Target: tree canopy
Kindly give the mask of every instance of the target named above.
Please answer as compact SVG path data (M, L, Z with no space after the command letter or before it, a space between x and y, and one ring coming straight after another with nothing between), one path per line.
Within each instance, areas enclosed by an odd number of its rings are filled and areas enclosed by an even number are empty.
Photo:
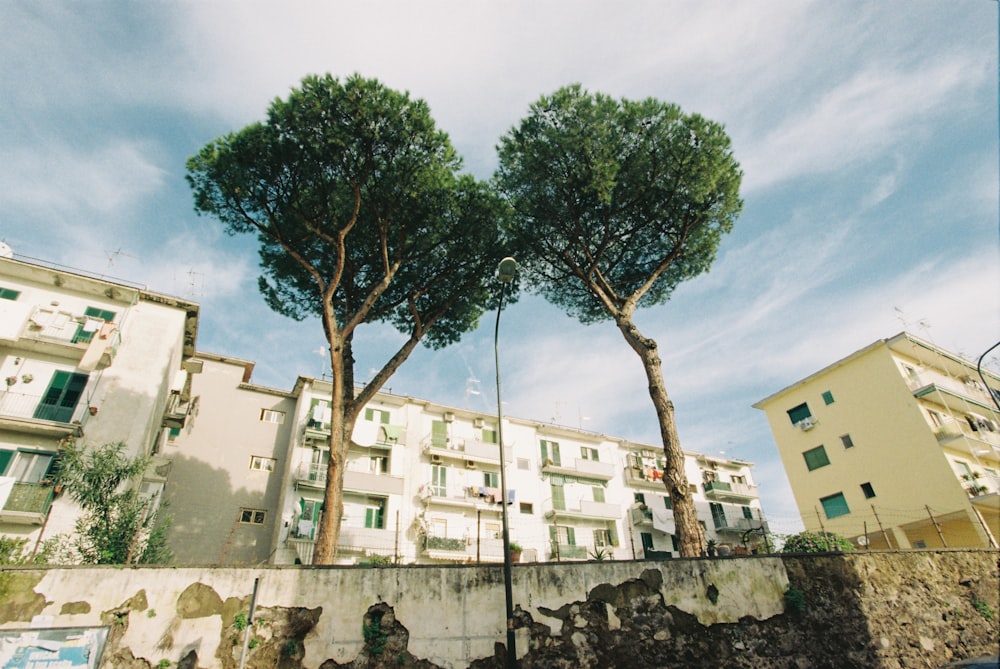
M474 327L485 309L497 303L493 283L497 264L503 256L500 227L509 209L490 186L458 172L462 164L445 134L436 128L426 103L357 75L342 81L328 75L307 77L285 100L275 99L265 120L211 142L188 161L188 179L193 190L196 211L217 217L231 234L250 233L258 238L262 273L258 285L270 308L294 319L319 316L329 345L333 388L331 403L331 453L323 515L314 559L321 563L333 560L342 511L341 486L348 439L358 413L420 342L431 347L446 346ZM406 340L362 389L354 389L353 350L355 331L364 323L387 323L406 335Z
M571 85L532 104L528 116L501 138L496 181L515 211L506 230L510 243L520 251L528 285L585 324L612 319L631 348L640 356L659 423L666 459L663 481L672 501L681 555L696 556L704 550L704 538L684 470L684 458L676 428L673 405L664 385L657 343L640 332L633 320L636 309L666 302L678 284L709 270L722 236L730 230L742 207L738 192L742 175L722 126L695 114L684 114L678 106L651 99L640 101L618 100Z
M678 284L709 269L722 235L729 232L742 207L738 192L742 174L732 154L729 138L721 126L696 114L684 114L678 106L653 99L638 101L618 100L571 85L533 103L528 116L500 140L497 181L517 212L508 231L513 244L528 248L521 262L532 270L527 281L546 298L586 324L615 317L620 313L665 302Z

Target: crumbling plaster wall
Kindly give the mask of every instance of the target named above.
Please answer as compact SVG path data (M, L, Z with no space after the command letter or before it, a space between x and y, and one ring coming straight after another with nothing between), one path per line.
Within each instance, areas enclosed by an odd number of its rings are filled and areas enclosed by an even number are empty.
M523 667L884 667L933 666L978 648L996 648L996 620L988 625L971 606L977 600L998 611L997 552L982 551L933 551L907 553L516 565L513 581L518 655ZM242 637L236 615L247 611L255 579L259 579L256 622L247 667L350 667L499 668L506 636L502 568L495 566L334 567L206 568L68 568L45 570L13 568L0 575L0 627L111 627L103 667L155 667L165 660L186 668L237 668ZM790 588L801 593L804 606L789 611L785 594Z

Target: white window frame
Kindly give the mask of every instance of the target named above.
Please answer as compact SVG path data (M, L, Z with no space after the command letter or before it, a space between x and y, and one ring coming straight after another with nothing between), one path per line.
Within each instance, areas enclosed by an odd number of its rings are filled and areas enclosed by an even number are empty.
M251 459L249 467L252 470L256 471L273 472L276 466L276 459L264 456L251 456Z
M262 422L274 424L283 424L285 419L285 412L280 410L261 408L259 420Z

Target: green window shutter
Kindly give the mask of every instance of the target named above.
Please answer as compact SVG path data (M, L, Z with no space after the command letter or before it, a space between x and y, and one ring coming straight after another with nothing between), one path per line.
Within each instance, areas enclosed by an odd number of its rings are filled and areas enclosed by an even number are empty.
M753 518L752 509L747 506L742 507L743 518L752 520Z
M822 498L820 500L827 518L830 519L840 516L849 514L850 510L848 506L845 497L841 492L837 494Z
M619 547L619 542L616 524L610 523L608 530L611 545L615 547Z
M88 306L85 310L85 316L106 322L112 322L116 316L115 312ZM83 343L90 342L93 338L95 332L88 332L84 331L84 324L80 323L72 339L72 343Z
M49 385L35 411L33 417L39 419L56 421L65 423L71 421L73 413L87 383L88 375L62 371L55 371Z
M808 407L807 403L803 403L795 407L794 407L787 412L792 424L795 424L804 419L811 417L811 413Z
M0 450L0 475L4 474L11 461L16 453L16 451L6 450Z
M666 496L662 499L664 499L666 509L671 510L672 510L672 502L670 496Z
M544 440L540 440L540 454L541 460L543 464L549 459L548 454L548 442Z
M831 391L827 390L822 393L822 397L826 405L830 405L830 404L834 403L834 398Z
M372 421L374 418L374 410L371 408L366 408L365 411L364 417L366 421Z
M809 471L811 471L830 464L827 454L823 445L817 447L804 452L803 455L805 462Z
M446 447L448 439L447 424L443 421L436 420L432 422L432 429L431 442L433 447L442 448Z
M2 287L0 287L0 299L15 300L19 297L20 291L15 290Z
M571 527L566 527L567 535L567 544L572 546L576 546L575 537L575 530Z
M551 485L553 510L566 510L565 501L565 493L564 486L553 484Z
M598 486L592 487L593 495L593 499L595 502L604 503L605 501L605 492L603 488Z
M497 444L498 440L497 430L493 429L482 429L482 440L484 443Z
M642 547L644 551L648 551L653 550L653 538L651 533L645 532L641 532L640 535L641 539Z
M634 501L640 504L645 504L646 502L645 498L645 494L643 493L636 492L635 494L634 492Z
M554 465L559 466L561 465L561 460L560 455L559 444L556 442L550 442L551 450L551 458Z

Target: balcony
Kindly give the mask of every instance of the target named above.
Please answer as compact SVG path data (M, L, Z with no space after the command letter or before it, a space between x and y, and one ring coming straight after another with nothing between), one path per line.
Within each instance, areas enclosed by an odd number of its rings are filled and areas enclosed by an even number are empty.
M69 312L47 307L36 307L21 329L18 347L28 351L73 359L81 370L92 371L110 366L116 354L120 339L120 334L115 325L96 318L75 315Z
M0 513L0 522L33 525L42 525L55 496L54 488L49 484L14 482L12 488Z
M164 414L163 426L167 428L179 429L184 427L189 416L196 411L198 401L198 397L192 398L187 397L179 391L171 391L167 407Z
M762 525L767 532L767 523L756 519L740 518L733 519L719 518L714 518L714 527L717 533L731 533L742 534L750 530L758 530Z
M499 466L500 462L499 445L475 439L442 439L434 437L427 437L423 443L423 451L432 459L446 459L461 460L468 462L494 465ZM513 460L512 449L508 447L505 451L505 460L509 465Z
M614 478L616 468L614 464L580 458L576 458L572 463L565 465L548 460L544 461L542 465L542 472L548 474L555 474L595 480L608 481Z
M447 506L484 511L493 511L499 513L503 510L500 503L500 489L485 488L474 486L461 486L455 485L441 486L428 483L420 487L419 493L425 504ZM516 493L514 490L508 490L508 497L510 504L514 501Z
M349 554L369 556L374 555L379 555L391 557L395 555L396 545L395 531L386 529L347 527L342 525L338 545L338 554ZM290 535L286 541L287 545L295 550L300 563L304 565L312 564L315 545L315 540L307 535L303 536Z
M742 483L713 481L707 481L703 483L706 499L717 501L746 502L758 498L757 486Z
M78 406L71 407L43 404L41 395L32 395L4 390L0 390L0 427L16 431L58 438L82 435L82 426L89 415L85 401Z
M369 471L353 470L349 468L344 472L344 491L390 495L399 495L403 493L404 482L403 478L383 473L373 473ZM327 477L327 465L310 463L301 465L296 472L296 486L317 489L325 489Z
M565 504L553 505L552 499L547 499L543 505L543 513L546 518L556 517L560 519L571 518L594 520L618 520L622 515L620 505L586 500L580 500L576 506Z
M632 465L625 468L625 477L626 485L632 488L643 488L651 490L657 490L663 492L665 488L662 477L662 472L649 468L644 468Z
M632 525L653 525L653 512L644 504L641 505L636 505L629 509L629 518Z
M972 504L979 509L993 513L1000 512L1000 477L984 475L963 482L964 486Z
M587 547L570 544L560 544L552 543L550 549L551 550L550 557L551 560L564 560L568 559L575 560L584 560L588 558Z

